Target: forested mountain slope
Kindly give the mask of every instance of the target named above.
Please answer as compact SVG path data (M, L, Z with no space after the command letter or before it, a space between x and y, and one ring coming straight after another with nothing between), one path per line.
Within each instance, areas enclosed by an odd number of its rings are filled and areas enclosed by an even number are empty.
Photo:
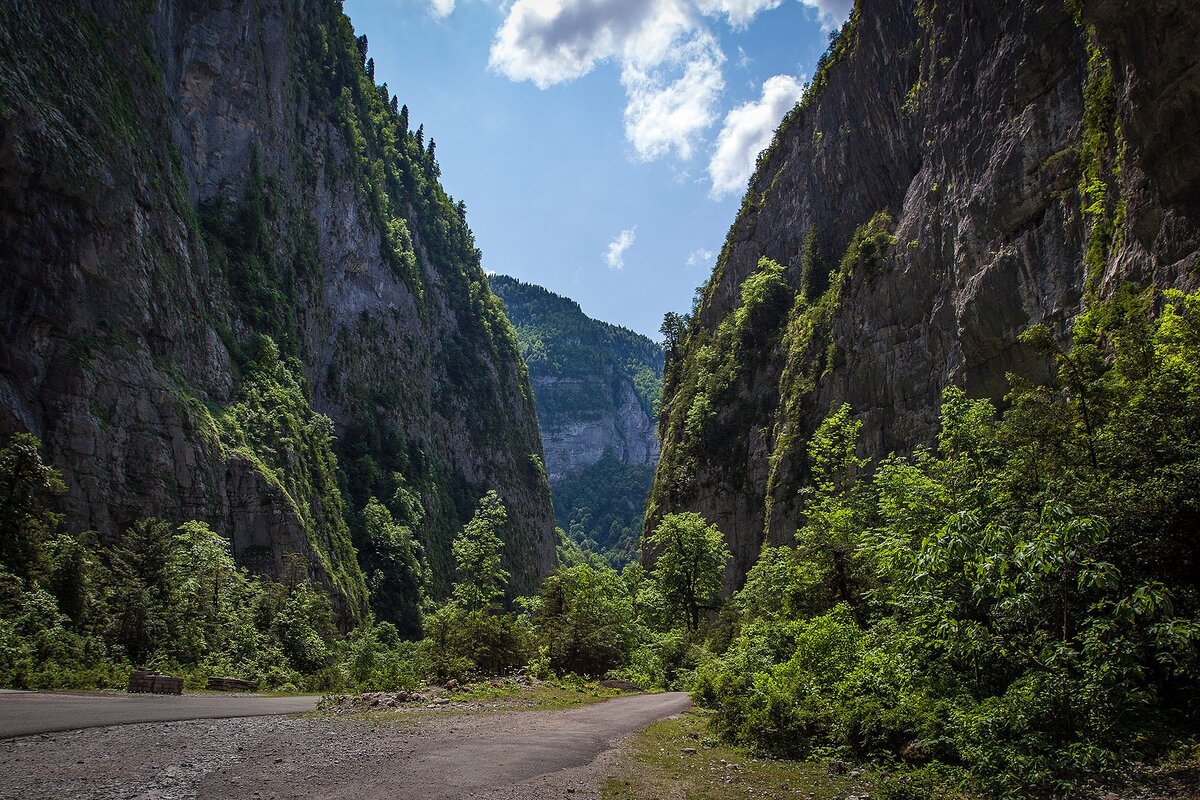
M278 575L291 553L303 554L313 574L330 587L345 620L366 613L368 580L380 614L401 622L415 589L394 584L388 543L369 538L361 511L374 496L424 544L437 593L446 592L452 568L450 542L488 488L497 489L509 511L504 558L517 593L531 591L554 564L553 520L531 392L515 336L484 276L462 205L441 189L433 139L411 126L401 100L375 82L364 36L357 39L338 2L319 0L164 0L156 3L73 0L63 3L0 4L0 365L0 433L32 431L67 481L63 509L72 530L93 529L110 540L137 518L202 519L231 539L238 560Z
M659 451L655 422L661 387L663 352L659 344L628 329L588 318L575 301L501 274L490 277L492 289L502 299L517 334L533 388L558 523L578 544L611 555L616 563L623 563L635 555L644 506Z
M926 0L861 0L815 74L802 103L784 119L770 147L762 155L703 297L691 318L678 319L669 337L660 430L663 451L646 517L647 532L670 511L697 510L726 533L734 556L726 584L739 585L765 543L788 543L804 519L805 488L812 478L807 445L822 418L845 402L861 426L860 456L874 459L934 442L943 388L956 384L971 396L1001 399L1009 391L1009 373L1044 382L1055 371L1044 351L1018 338L1031 324L1044 323L1060 348L1069 342L1072 319L1091 303L1117 295L1123 286L1195 288L1200 247L1200 69L1194 44L1200 34L1200 16L1194 4L1165 0L1136 5L1118 0L933 3Z

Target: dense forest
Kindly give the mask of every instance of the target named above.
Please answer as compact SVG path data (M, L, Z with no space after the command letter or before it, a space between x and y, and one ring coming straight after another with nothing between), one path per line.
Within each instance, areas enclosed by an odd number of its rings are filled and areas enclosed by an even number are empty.
M583 313L578 303L539 287L498 274L490 277L491 287L501 299L516 332L533 387L557 522L574 543L618 568L636 558L644 508L659 453L654 421L659 410L664 352L658 343L625 328L594 320Z

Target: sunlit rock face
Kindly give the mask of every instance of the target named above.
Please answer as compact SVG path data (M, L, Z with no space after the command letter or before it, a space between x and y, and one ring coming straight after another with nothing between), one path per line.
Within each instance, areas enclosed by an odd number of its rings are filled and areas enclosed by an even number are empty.
M1032 323L1045 323L1065 343L1072 320L1091 297L1107 297L1123 285L1195 288L1200 237L1200 74L1196 47L1200 13L1188 2L1086 2L1079 20L1062 3L1020 2L959 4L863 0L798 109L786 118L756 171L691 328L668 357L660 428L663 450L646 519L647 530L670 511L696 510L726 531L734 557L726 582L737 587L765 542L788 543L801 519L800 491L807 480L806 446L811 433L832 407L847 402L863 425L862 455L874 459L933 441L942 389L957 384L973 396L1004 397L1009 372L1042 379L1048 367L1017 338ZM763 315L739 313L748 289L771 272L763 257L780 265L783 288Z
M451 540L485 490L497 488L510 512L505 558L516 592L530 591L554 564L553 518L531 392L512 333L489 289L461 209L441 190L430 149L403 126L386 90L367 79L355 33L336 5L313 0L96 2L77 4L27 3L4 10L0 36L0 315L0 434L24 429L38 435L70 488L62 504L69 525L110 539L137 518L204 519L230 538L242 561L277 573L290 553L300 553L349 617L363 613L366 589L350 542L356 512L371 494L388 503L401 483L420 497L425 513L420 530L439 591L452 575ZM272 382L257 420L295 418L294 434L271 441L240 441L231 409L248 403L247 377L272 372L257 364L261 334L273 339L289 395Z

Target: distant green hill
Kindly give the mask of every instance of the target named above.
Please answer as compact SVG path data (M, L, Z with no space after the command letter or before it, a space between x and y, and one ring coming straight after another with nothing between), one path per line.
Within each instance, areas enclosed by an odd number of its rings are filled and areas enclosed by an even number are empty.
M619 565L635 556L644 506L659 453L656 428L664 355L660 344L625 328L589 318L575 301L506 276L491 276L492 290L503 300L529 368L558 523L578 543Z

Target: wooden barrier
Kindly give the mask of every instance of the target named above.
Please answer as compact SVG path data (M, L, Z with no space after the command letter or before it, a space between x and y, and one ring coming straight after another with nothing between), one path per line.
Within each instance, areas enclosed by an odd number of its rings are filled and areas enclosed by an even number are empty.
M128 684L127 691L131 693L141 693L182 694L184 679L181 677L162 675L146 669L136 669L131 673Z
M211 690L224 691L254 691L259 687L257 682L226 676L213 676L208 679L207 688Z

